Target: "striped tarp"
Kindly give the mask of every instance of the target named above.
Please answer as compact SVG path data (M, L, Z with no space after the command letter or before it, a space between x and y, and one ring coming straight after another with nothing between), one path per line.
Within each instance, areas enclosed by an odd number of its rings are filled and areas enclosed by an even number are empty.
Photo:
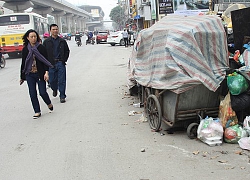
M204 84L210 91L216 91L225 77L229 64L227 45L225 30L220 19L216 16L204 16L167 16L149 28L141 31L138 36L129 60L128 71L128 86L131 88L134 84L136 82L143 86L150 87L157 89L168 89L176 93L181 93L192 88L197 85Z

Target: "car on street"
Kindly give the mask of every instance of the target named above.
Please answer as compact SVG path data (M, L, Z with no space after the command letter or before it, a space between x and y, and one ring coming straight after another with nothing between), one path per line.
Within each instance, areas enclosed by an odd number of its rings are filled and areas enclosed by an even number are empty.
M59 35L61 35L63 39L67 40L71 40L71 34L69 33L62 33Z
M107 42L108 32L106 31L99 31L96 36L96 42L97 44Z
M63 33L59 34L61 35L63 39L67 40L68 36L68 33Z
M109 34L111 35L108 35L107 42L109 44L111 44L111 46L115 46L117 44L121 45L119 46L124 46L125 44L124 40L123 39L123 31L116 31L118 32L113 32ZM133 32L131 31L129 32L130 36L130 44L133 44L134 42L133 36Z

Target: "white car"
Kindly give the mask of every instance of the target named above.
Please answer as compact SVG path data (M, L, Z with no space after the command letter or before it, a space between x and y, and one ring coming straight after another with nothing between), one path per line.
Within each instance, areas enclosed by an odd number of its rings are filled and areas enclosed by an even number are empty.
M107 41L108 42L106 43L111 44L111 46L115 46L117 44L121 45L119 46L124 46L125 44L124 40L123 39L123 34L122 36L123 31L119 31L115 32L111 32L109 36L108 34ZM133 32L132 31L130 32L131 36L130 44L133 44L134 42L133 36Z

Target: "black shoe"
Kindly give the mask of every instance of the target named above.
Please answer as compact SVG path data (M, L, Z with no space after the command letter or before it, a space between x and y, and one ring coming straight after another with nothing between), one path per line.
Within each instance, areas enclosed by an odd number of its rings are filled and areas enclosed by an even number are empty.
M48 104L48 107L51 113L53 110L53 105L51 103L50 106L51 104L50 108Z
M33 119L38 119L41 115L41 113L38 114L37 112L33 117Z
M65 98L61 98L60 101L61 103L65 103L66 102Z
M57 95L57 90L55 91L53 91L53 96L56 97Z

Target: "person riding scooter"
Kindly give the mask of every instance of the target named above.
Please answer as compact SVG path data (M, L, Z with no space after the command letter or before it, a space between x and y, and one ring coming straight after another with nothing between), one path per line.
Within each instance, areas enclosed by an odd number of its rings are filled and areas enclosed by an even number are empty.
M79 41L81 45L81 36L79 32L76 32L75 36L75 40L76 42Z
M88 37L87 42L90 43L92 38L93 38L93 34L90 30L90 33L89 31L87 35Z

